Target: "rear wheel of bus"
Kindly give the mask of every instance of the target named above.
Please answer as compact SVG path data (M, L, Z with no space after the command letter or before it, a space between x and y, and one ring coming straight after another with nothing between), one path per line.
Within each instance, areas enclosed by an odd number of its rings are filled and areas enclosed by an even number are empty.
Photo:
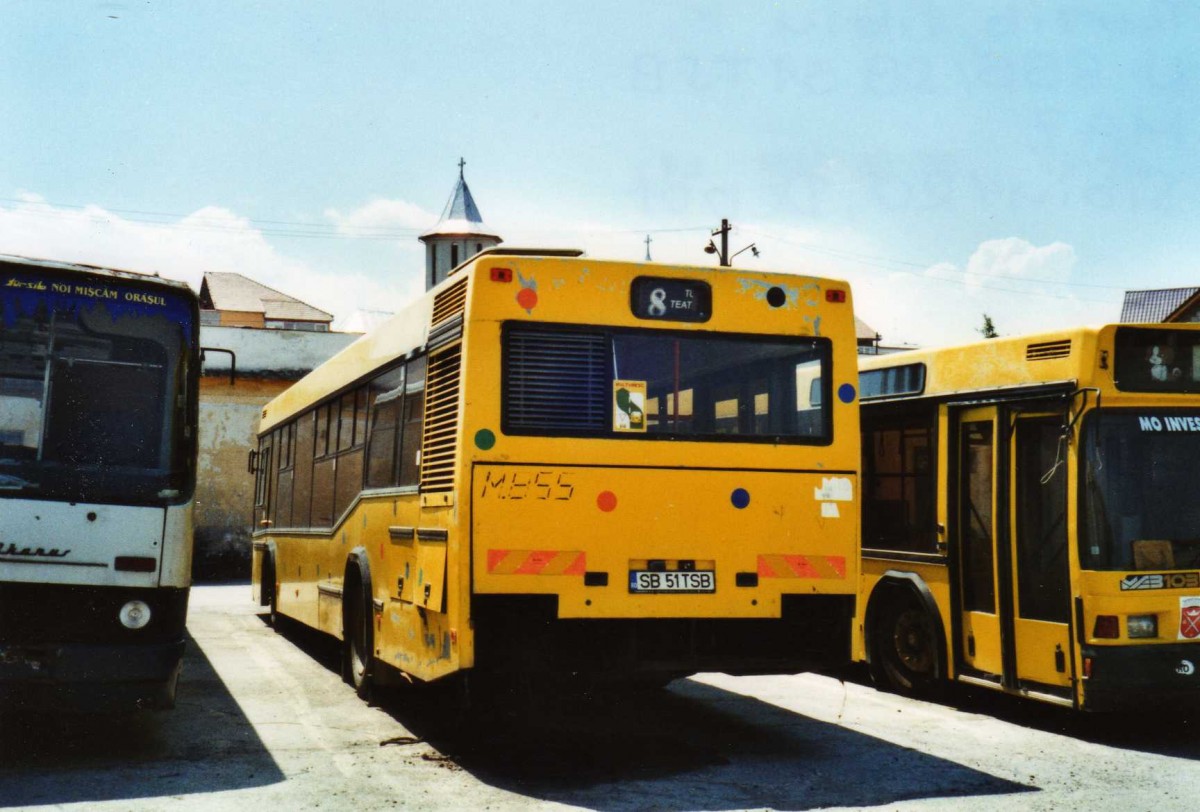
M343 667L346 681L353 686L360 697L369 698L371 684L373 657L373 630L371 622L370 595L366 578L359 566L352 565L347 568L344 582L343 601Z

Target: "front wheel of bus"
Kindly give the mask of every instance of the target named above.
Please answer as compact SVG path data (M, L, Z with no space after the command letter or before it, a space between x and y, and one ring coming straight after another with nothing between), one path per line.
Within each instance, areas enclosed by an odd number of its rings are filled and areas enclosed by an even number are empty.
M902 694L919 695L931 693L938 679L938 651L934 623L926 611L911 599L898 599L881 608L880 617L873 635L871 674L876 683Z
M371 614L368 610L368 597L363 589L361 578L353 578L345 592L343 606L344 654L344 666L346 678L361 698L369 699L371 684L371 667L373 656L373 630L371 624Z

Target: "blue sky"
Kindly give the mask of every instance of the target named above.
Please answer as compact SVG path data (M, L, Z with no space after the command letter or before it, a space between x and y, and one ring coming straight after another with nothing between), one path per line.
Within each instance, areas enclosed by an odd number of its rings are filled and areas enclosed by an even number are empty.
M416 235L435 221L452 189L460 155L482 216L512 244L576 245L599 257L643 258L648 233L655 261L712 264L702 247L723 216L734 222L733 248L754 242L762 256L737 258L746 267L836 275L852 281L858 313L891 343L971 341L986 311L1005 334L1117 319L1124 289L1196 285L1200 117L1200 6L1158 3L592 3L585 8L551 3L61 2L0 0L0 251L153 270L197 283L203 270L241 271L344 317L356 308L391 309L420 289L423 259Z

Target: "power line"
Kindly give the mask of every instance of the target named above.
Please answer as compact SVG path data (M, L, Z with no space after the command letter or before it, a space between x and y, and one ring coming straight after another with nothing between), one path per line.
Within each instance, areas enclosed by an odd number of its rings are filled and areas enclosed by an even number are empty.
M918 279L966 286L966 280L919 273L898 266L929 269L936 268L939 263L920 263L862 254L810 244L751 229L745 229L748 233L755 234L762 238L772 239L801 249L849 260L868 266L914 277ZM1032 283L1068 287L1093 288L1124 291L1125 287L1091 283L1071 282L1030 277L1018 277L1009 275L989 274L976 271L960 270L961 275L980 277L985 280L1005 280L1020 283ZM1039 291L1037 295L1067 300L1110 303L1110 300L1061 295ZM1028 295L1030 291L979 282L978 286L983 289Z
M213 217L129 209L105 209L104 212L120 215L130 221L161 228L210 233L242 233L249 224L260 234L274 238L389 241L419 236L425 229L382 226L348 226L310 221L296 221L243 218L237 224ZM860 253L803 242L756 229L737 228L762 238L773 240L810 252L850 261L864 266L912 276L921 280L964 286L968 284L966 279L950 278L907 270L911 268L933 269L938 263L924 263ZM99 215L87 214L88 205L0 198L0 203L17 204L26 208L9 210L17 215L56 218L81 215L97 224L109 223L112 219ZM1030 291L990 284L991 280L1125 291L1123 286L988 274L963 269L957 273L987 280L976 283L982 289L1027 295ZM708 233L708 225L666 228L634 228L584 232L597 235ZM1109 303L1105 300L1062 295L1038 291L1038 295L1052 298ZM578 229L538 228L541 233L580 234ZM46 211L27 207L32 205L52 207ZM75 212L57 211L53 209L69 209Z

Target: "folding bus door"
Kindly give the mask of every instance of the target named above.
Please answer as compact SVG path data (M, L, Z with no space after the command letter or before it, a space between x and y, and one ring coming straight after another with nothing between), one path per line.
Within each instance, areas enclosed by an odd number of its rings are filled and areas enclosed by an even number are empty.
M1063 415L1021 416L1015 420L1013 433L1012 520L1014 552L1014 637L1016 677L1024 690L1038 690L1039 686L1071 687L1073 670L1070 639L1071 595L1068 557L1067 496L1067 454L1071 452L1063 438Z
M998 577L997 555L1001 513L998 509L997 486L1001 482L999 458L1001 428L996 407L965 409L958 413L957 439L958 443L957 525L960 623L962 660L967 669L1000 679L1004 672Z

